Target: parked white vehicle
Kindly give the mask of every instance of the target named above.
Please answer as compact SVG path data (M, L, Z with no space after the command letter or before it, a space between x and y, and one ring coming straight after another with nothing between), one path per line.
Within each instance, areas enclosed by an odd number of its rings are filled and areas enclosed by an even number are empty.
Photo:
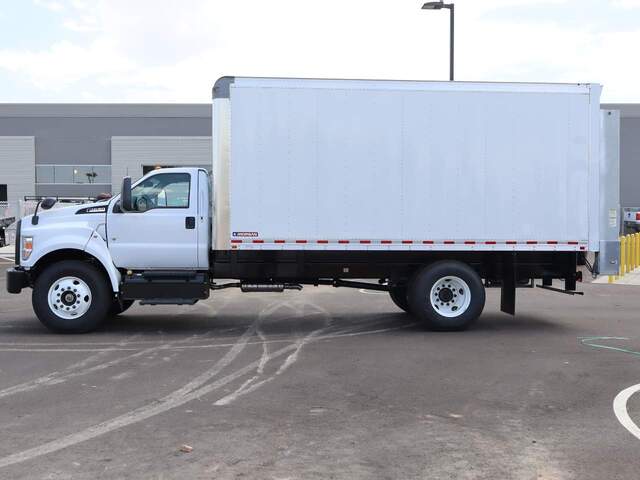
M81 332L95 329L108 315L120 313L137 300L142 304L192 304L221 288L240 287L244 292L279 291L321 284L389 291L392 301L436 329L464 329L479 317L484 307L486 285L502 287L502 310L514 314L516 287L541 278L541 287L551 289L552 279L564 279L564 292L575 294L580 275L577 266L590 252L595 254L594 274L618 272L618 113L600 111L600 86L588 84L533 84L276 79L223 77L214 86L212 179L204 169L184 168L154 170L133 184L125 177L120 194L103 203L48 211L51 202L44 202L37 213L21 220L16 251L16 267L8 272L8 290L15 294L28 286L33 288L33 307L40 321L57 332ZM224 284L215 283L220 278L238 280Z

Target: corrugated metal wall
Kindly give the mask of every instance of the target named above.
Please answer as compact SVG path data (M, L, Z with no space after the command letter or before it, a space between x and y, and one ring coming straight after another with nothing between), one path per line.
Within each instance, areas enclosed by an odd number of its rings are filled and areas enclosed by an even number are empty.
M210 168L212 162L211 137L179 136L170 137L146 136L114 136L111 140L112 182L112 190L114 194L118 194L123 176L131 176L134 181L143 175L143 166L194 166Z
M8 201L15 204L26 195L35 195L35 139L31 136L0 136L0 184L8 184Z

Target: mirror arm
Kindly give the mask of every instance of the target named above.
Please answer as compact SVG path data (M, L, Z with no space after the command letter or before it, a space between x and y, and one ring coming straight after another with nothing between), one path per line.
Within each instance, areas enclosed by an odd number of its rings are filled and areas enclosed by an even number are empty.
M34 214L31 220L31 224L34 225L38 225L39 221L38 212L38 210L42 201L41 199L37 204L35 210Z

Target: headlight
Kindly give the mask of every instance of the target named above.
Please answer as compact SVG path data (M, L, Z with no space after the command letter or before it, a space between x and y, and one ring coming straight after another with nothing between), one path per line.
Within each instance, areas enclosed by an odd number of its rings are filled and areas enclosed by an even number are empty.
M33 250L33 237L29 236L30 237L23 237L22 240L22 260L24 261L28 260Z

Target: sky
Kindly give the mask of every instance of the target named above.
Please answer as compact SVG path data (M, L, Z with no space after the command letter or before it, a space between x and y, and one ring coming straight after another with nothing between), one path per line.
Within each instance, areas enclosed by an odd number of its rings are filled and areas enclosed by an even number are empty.
M214 81L222 75L440 80L448 80L448 11L423 11L418 0L0 0L0 102L209 102ZM456 0L455 5L456 19L456 80L479 81L590 82L604 85L603 102L640 102L640 0Z

